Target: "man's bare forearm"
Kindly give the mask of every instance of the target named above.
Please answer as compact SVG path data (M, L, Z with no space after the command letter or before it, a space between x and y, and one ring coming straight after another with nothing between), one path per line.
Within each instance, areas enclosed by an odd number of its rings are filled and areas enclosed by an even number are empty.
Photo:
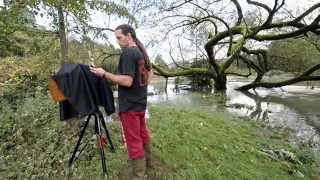
M129 87L131 86L133 82L133 78L131 76L127 75L117 75L109 72L105 72L103 75L103 78L110 80L114 82L119 85Z

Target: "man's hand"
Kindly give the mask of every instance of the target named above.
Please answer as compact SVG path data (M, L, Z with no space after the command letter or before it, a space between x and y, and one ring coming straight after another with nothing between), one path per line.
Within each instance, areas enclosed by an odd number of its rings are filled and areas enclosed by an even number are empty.
M104 77L102 76L107 72L102 68L94 67L90 67L90 71L96 75L100 77Z

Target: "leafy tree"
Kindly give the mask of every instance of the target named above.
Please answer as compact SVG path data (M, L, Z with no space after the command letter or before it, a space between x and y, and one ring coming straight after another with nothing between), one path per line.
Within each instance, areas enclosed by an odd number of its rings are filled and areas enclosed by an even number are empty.
M191 84L192 88L197 90L206 89L211 89L212 87L212 79L206 75L202 74L195 74L189 77L190 81L191 79ZM192 62L191 67L192 68L204 68L208 66L207 61L204 59L199 59L201 60L194 61Z
M114 31L107 27L93 27L90 23L90 18L91 12L95 11L99 11L109 15L116 15L121 18L126 18L131 19L131 23L136 23L135 18L130 14L126 8L120 4L113 2L98 0L89 1L79 0L70 1L60 0L30 0L28 1L14 1L6 2L5 8L1 8L1 12L4 12L8 14L6 21L11 21L13 25L5 28L13 32L17 30L16 26L19 25L21 30L25 29L24 24L14 21L10 20L10 18L14 18L18 20L22 20L15 15L16 13L26 9L34 15L39 15L43 16L40 10L45 10L52 19L53 31L56 31L60 40L61 58L61 63L68 61L67 35L66 28L69 25L66 21L66 16L71 17L73 27L69 29L77 33L82 33L82 30L85 29L87 33L93 33L95 37L106 37L103 31ZM7 13L8 9L12 10L13 13ZM4 35L5 33L0 32L1 35ZM1 23L5 26L6 22ZM128 2L125 0L123 0L123 2Z
M16 55L21 56L25 53L23 47L22 48L19 44L19 40L21 40L15 36L15 32L24 30L26 26L31 27L33 26L35 22L35 18L32 13L26 8L21 7L20 4L17 3L13 1L4 1L4 6L0 8L0 57L3 57L12 55Z
M319 62L320 51L317 50L315 46L314 46L305 39L299 38L301 39L291 39L280 41L276 41L272 42L269 49L270 51L269 55L270 59L270 69L275 69L290 72L302 72L309 67L315 65Z

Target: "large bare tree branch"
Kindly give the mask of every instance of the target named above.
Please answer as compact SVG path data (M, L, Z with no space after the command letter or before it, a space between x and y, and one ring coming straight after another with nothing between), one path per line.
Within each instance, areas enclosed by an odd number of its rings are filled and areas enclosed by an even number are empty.
M248 58L242 55L239 56L239 57L242 61L243 59L243 62L252 68L258 73L262 73L264 71L260 68L262 67L260 67L253 62Z
M192 68L184 70L169 72L154 64L152 64L152 66L158 73L158 74L167 78L168 77L185 76L196 74L200 74L209 75L207 76L212 77L212 73L206 68Z
M316 81L320 80L320 76L312 76L311 74L319 69L320 69L320 64L317 64L306 71L300 75L291 79L283 81L270 83L271 82L263 82L253 83L237 88L237 90L241 90L243 91L248 90L254 88L261 87L268 88L281 87L287 85L293 84L298 82L307 81Z
M227 75L230 75L243 77L247 77L247 78L253 74L250 72L247 74L243 74L232 72L226 72Z
M242 51L250 55L251 54L252 54L256 55L258 59L262 56L263 60L263 63L260 64L261 72L267 72L268 70L268 57L267 55L268 51L263 49L261 49L251 50L245 47L242 47Z

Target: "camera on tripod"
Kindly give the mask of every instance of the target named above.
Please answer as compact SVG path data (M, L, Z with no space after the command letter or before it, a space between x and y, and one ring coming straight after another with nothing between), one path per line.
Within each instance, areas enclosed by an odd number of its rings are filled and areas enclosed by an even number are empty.
M86 146L86 145L80 149L79 148L83 137L90 121L92 118L94 121L94 133L97 137L99 153L102 165L103 174L107 176L107 172L104 148L107 145L106 140L108 141L108 145L111 151L114 152L114 147L112 143L110 135L107 128L103 114L99 109L99 105L103 107L107 115L110 115L115 112L113 93L108 82L104 79L93 74L89 71L89 66L80 64L64 64L56 74L49 78L49 90L54 101L59 103L60 120L67 120L76 117L83 117L87 116L87 119L83 128L81 131L78 141L69 160L69 167L71 167L78 158ZM102 134L104 128L106 139Z

